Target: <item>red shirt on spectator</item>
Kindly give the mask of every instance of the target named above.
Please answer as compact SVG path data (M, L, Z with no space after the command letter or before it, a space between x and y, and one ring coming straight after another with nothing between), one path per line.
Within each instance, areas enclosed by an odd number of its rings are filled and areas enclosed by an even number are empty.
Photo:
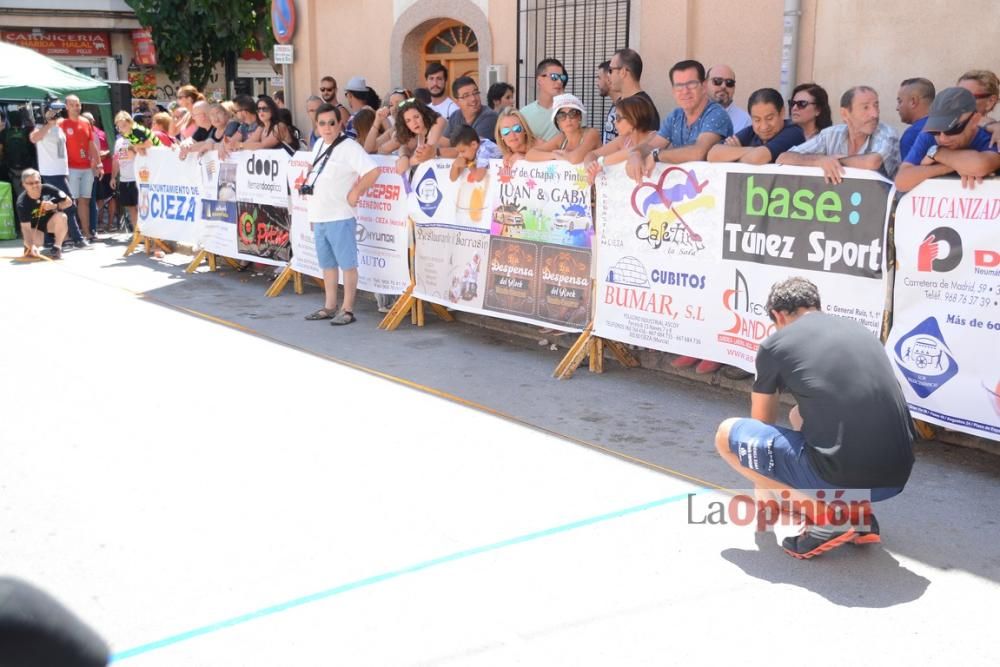
M93 127L85 118L78 118L76 121L66 118L59 123L66 136L68 165L72 169L88 169L92 167L90 147L93 141Z

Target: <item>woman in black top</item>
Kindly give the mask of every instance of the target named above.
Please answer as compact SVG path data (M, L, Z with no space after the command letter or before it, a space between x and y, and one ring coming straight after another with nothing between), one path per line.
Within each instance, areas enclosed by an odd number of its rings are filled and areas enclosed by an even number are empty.
M241 149L250 150L282 148L291 154L295 153L299 147L290 127L278 119L278 107L271 97L265 95L258 97L257 106L257 115L260 125L256 132L240 145Z

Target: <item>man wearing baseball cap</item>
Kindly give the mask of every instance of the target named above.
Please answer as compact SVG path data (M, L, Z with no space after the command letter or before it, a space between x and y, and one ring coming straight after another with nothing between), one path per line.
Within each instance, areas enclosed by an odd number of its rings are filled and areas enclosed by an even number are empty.
M911 190L926 179L956 173L961 178L963 187L973 188L985 177L1000 169L1000 156L997 146L990 146L991 134L978 126L981 115L977 110L975 97L966 88L952 87L939 92L931 105L926 124L902 163L895 181L897 189L904 192Z

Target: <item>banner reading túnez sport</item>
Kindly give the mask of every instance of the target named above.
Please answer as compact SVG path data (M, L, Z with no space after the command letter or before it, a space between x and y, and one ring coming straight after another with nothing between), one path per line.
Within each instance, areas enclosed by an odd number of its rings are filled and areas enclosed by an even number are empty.
M897 266L894 289L893 326L885 346L915 417L953 429L1000 441L1000 356L996 352L1000 337L1000 182L988 181L972 190L963 189L958 179L930 179L902 197L896 208L895 235Z
M765 307L771 284L797 274L817 283L826 312L858 320L878 336L884 307L884 244L891 184L872 172L849 169L842 184L828 185L816 169L725 164L690 163L658 166L653 175L639 183L628 178L620 164L607 169L597 179L598 256L595 334L606 338L693 357L718 361L752 371L758 345L774 330Z
M414 296L461 310L579 332L589 321L591 305L591 250L593 231L589 202L589 188L582 166L559 162L536 163L521 161L506 169L501 161L492 161L484 178L479 179L468 169L453 182L450 177L451 160L437 160L420 165L414 172L409 212L416 229Z
M410 283L408 259L409 239L407 212L407 183L395 170L396 158L391 156L372 156L380 171L378 180L359 201L356 207L358 255L358 287L363 290L386 294L401 294ZM293 269L310 276L323 277L316 256L314 236L308 220L307 200L298 193L298 187L304 183L315 157L313 152L300 151L290 159L288 173L289 186L291 190Z
M197 161L193 156L184 161L180 160L175 152L167 148L149 148L144 155L137 155L135 167L139 191L138 212L140 232L149 237L187 244L194 244L198 237L201 189Z
M291 258L290 221L287 172L288 156L284 150L261 150L232 153L224 160L220 160L217 152L207 152L200 161L203 196L200 214L202 223L200 246L211 253L242 260L280 266L286 264Z

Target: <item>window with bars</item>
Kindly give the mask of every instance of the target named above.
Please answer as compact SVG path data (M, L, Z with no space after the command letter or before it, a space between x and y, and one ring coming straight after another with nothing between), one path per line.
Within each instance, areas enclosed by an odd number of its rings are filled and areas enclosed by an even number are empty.
M536 100L534 69L538 62L546 58L558 58L571 76L566 91L579 97L587 110L587 125L600 129L611 104L610 98L601 97L595 82L595 69L618 49L628 47L630 0L518 0L518 67L516 83L518 107Z

